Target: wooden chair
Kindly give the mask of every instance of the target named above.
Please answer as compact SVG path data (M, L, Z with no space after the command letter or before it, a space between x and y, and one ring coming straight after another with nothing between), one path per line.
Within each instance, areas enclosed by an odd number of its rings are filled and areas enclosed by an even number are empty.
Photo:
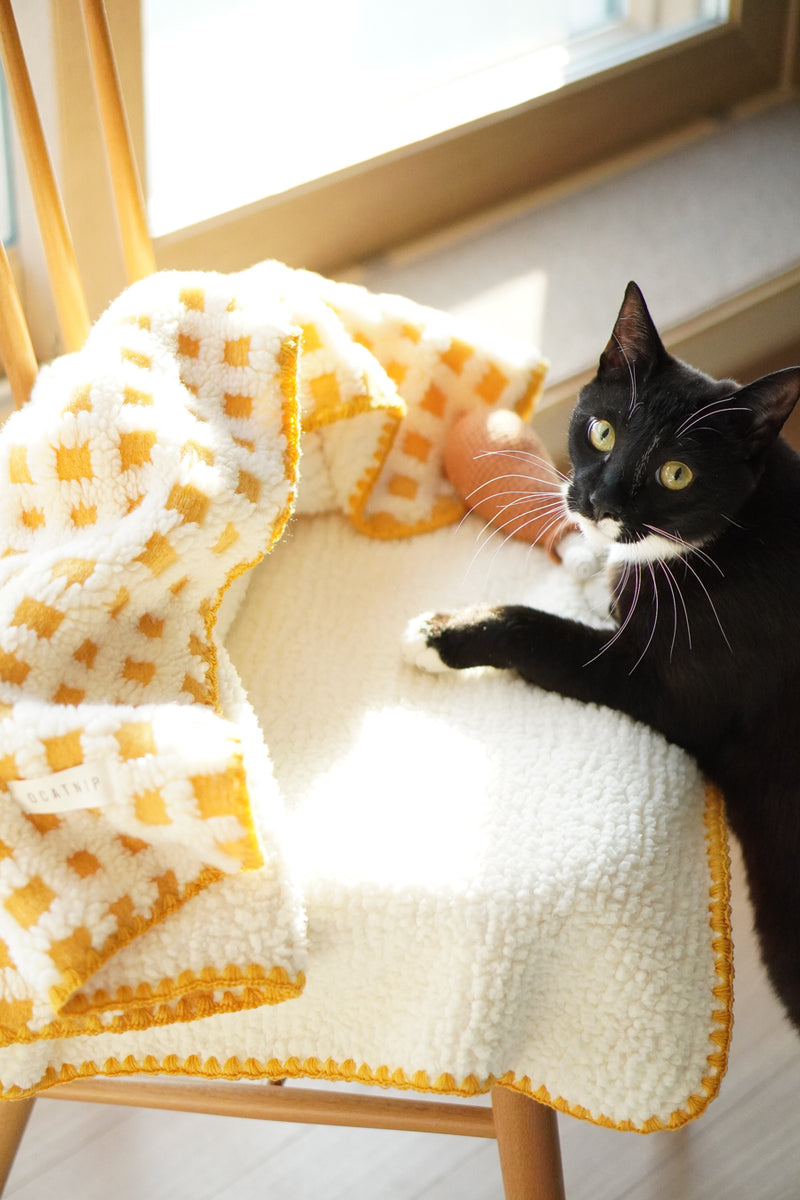
M469 1104L332 1093L316 1088L213 1082L97 1078L59 1085L46 1093L42 1101L69 1100L129 1105L284 1121L446 1133L497 1139L506 1198L515 1200L558 1200L564 1193L555 1111L506 1088L494 1088L491 1108ZM5 72L30 177L62 336L66 350L78 349L88 333L89 318L64 212L45 144L10 0L0 0L0 33ZM142 195L125 117L102 0L81 0L119 227L130 283L156 269L146 224ZM17 407L25 404L37 371L35 355L5 251L0 246L0 350ZM4 1186L34 1102L29 1099L0 1104L0 1193Z

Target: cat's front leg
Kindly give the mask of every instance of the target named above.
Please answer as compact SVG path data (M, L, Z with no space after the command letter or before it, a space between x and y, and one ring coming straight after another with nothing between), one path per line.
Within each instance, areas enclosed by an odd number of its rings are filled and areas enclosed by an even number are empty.
M467 609L453 614L426 614L412 622L406 631L405 650L407 660L427 670L460 669L483 666L514 670L530 683L572 698L622 709L641 719L647 719L648 668L639 662L636 679L631 677L628 655L608 629L600 629L524 606L500 606Z

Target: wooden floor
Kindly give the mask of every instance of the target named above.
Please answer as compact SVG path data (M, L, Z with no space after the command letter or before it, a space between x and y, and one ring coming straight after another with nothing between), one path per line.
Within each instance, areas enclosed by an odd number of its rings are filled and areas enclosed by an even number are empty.
M496 1149L493 1141L410 1133L345 1130L49 1101L38 1100L4 1194L10 1200L264 1200L346 1200L496 1200L503 1195ZM751 919L738 857L734 852L734 920L736 979L735 1028L728 1073L718 1098L700 1119L679 1132L643 1137L600 1129L569 1118L559 1118L568 1200L796 1200L800 1200L800 1038L789 1029L764 979L750 929Z

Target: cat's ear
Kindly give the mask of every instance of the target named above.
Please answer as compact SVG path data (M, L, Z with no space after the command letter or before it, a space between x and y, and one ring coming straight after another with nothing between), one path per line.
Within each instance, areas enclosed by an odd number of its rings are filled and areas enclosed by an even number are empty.
M627 378L633 374L635 367L635 377L641 381L648 375L657 362L666 356L666 351L647 308L643 295L637 284L631 280L627 286L623 302L610 339L601 356L598 369L598 377L602 379L617 375Z
M800 367L792 367L764 376L740 389L733 398L735 405L744 407L750 412L750 429L748 433L748 440L753 452L757 453L773 442L800 398Z

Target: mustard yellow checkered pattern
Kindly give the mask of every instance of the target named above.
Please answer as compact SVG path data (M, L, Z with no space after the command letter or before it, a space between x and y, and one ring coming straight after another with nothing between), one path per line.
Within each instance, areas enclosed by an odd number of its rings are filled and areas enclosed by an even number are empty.
M230 964L221 946L210 946L202 977L183 978L178 948L167 979L118 980L113 995L91 987L92 976L130 943L168 920L170 913L232 872L262 870L258 805L281 806L277 792L253 796L242 729L223 710L215 625L219 602L229 583L271 549L293 512L339 509L370 536L402 536L438 526L462 513L441 470L444 436L456 417L479 404L530 408L543 376L542 362L529 350L510 358L455 334L452 319L412 304L267 262L238 275L163 273L131 287L100 318L83 349L42 371L30 403L0 433L0 946L0 1043L95 1029L110 1021L163 1021L296 995L301 975L276 957ZM66 811L28 811L16 787L95 764L113 781L101 805ZM280 846L269 846L270 863L280 862ZM274 869L264 886L283 886Z

